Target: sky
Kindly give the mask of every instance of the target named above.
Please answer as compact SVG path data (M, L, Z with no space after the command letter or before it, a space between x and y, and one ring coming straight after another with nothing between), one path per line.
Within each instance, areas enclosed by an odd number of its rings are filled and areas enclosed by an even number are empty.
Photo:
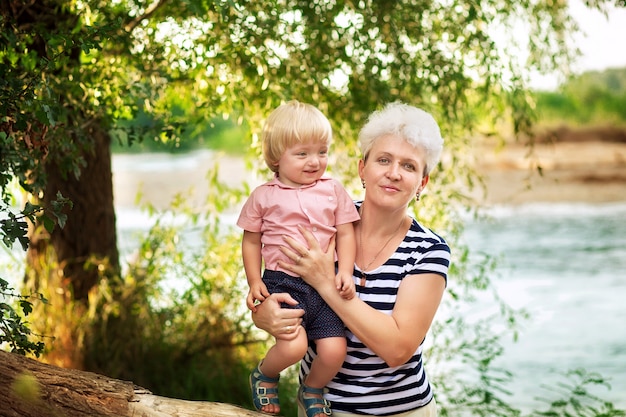
M619 8L613 7L609 8L608 18L601 13L587 9L580 0L571 0L570 5L572 15L578 22L583 33L576 38L582 54L573 68L576 74L586 71L601 70L609 68L621 68L626 67L626 8ZM540 89L555 89L558 84L558 79L555 75L542 77L534 76L531 82L532 87Z

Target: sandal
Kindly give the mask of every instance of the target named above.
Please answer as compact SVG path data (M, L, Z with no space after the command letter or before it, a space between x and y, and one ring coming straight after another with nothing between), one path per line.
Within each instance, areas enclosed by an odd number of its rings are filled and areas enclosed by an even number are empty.
M280 406L278 395L278 386L274 387L264 387L260 385L261 382L278 384L279 377L273 378L268 377L260 371L259 364L250 375L249 379L253 403L256 410L268 414L279 414L277 413L269 413L262 410L262 407L272 404Z
M306 417L313 417L319 414L323 414L328 416L332 416L331 405L329 401L322 397L326 390L318 388L313 388L302 384L298 391L297 400L300 411L304 411ZM305 394L316 395L313 397L305 397Z

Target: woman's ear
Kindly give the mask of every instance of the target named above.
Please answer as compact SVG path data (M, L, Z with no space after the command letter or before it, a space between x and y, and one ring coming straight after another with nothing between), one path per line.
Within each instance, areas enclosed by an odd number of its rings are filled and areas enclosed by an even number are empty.
M365 165L365 161L363 159L359 159L358 164L358 173L360 178L363 183L364 181L364 173L363 173Z
M417 194L421 194L421 193L424 189L429 181L429 175L425 175L422 179L419 188L418 186Z

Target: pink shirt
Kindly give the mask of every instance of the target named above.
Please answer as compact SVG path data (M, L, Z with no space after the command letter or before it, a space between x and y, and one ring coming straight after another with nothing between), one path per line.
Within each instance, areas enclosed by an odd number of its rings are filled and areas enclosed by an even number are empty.
M336 225L351 223L359 219L359 215L351 198L339 182L333 179L324 177L312 184L296 188L283 184L276 178L258 187L253 191L244 205L236 224L243 229L252 232L261 232L262 254L266 269L275 270L280 270L293 276L293 274L278 267L277 262L280 259L291 262L278 248L285 245L283 236L288 235L301 242L306 244L301 234L297 229L298 224L308 228L316 237L325 251L328 246L330 239L336 232Z

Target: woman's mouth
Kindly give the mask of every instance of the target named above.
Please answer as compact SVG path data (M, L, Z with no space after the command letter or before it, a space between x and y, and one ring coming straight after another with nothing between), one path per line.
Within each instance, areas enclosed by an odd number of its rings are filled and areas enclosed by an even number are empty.
M398 192L399 190L398 188L393 186L388 185L384 185L380 187L387 191L392 192Z

